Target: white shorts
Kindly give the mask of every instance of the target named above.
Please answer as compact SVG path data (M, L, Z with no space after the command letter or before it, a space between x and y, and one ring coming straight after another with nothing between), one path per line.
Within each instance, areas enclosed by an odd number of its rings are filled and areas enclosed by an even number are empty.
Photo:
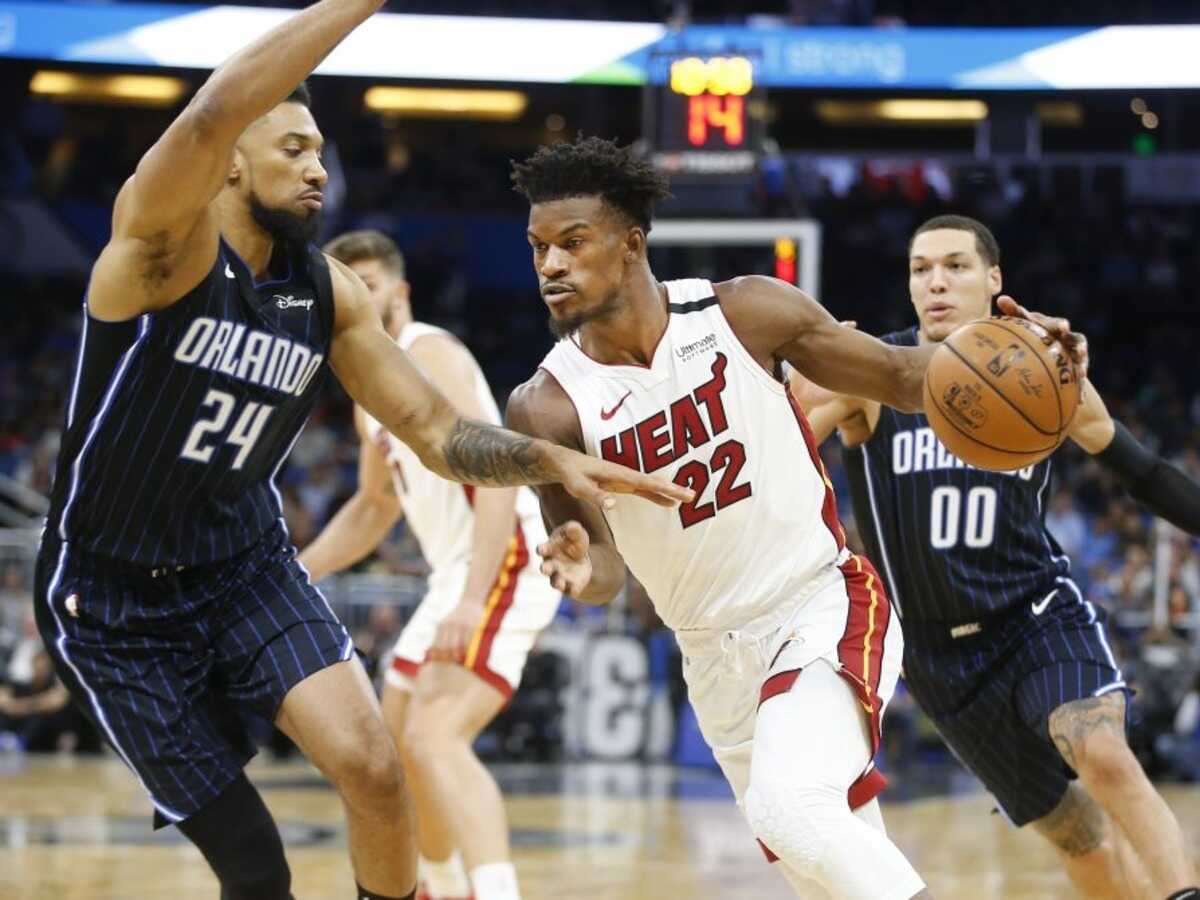
M870 722L871 758L879 747L883 710L892 697L901 667L903 650L902 632L877 573L866 558L851 554L839 567L831 567L813 580L797 602L783 605L776 614L760 617L734 630L682 630L676 633L683 655L683 673L702 734L741 804L748 786L758 707L772 697L789 690L806 666L820 659L829 664L848 681ZM852 810L872 800L887 784L871 762L850 788L848 798Z
M519 685L526 660L539 634L552 620L561 602L561 595L540 571L538 558L530 554L522 541L521 547L506 559L488 597L484 617L471 640L463 665L502 693L507 701ZM388 683L403 690L410 690L435 636L438 625L458 605L469 571L465 564L448 573L437 573L431 578L430 589L402 631L386 663L385 678Z

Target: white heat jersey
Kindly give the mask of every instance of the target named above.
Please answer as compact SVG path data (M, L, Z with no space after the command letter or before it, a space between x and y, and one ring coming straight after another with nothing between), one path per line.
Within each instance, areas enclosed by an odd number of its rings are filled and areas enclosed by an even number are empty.
M649 473L658 473L696 491L696 501L669 510L635 497L620 496L606 517L621 555L648 593L663 621L672 629L723 628L747 622L800 595L806 583L837 561L845 543L832 491L805 420L784 387L756 362L732 331L708 280L668 281L669 322L650 367L602 364L589 358L573 340L561 340L541 363L574 402L588 453Z
M370 438L385 450L394 485L406 516L431 570L429 585L431 593L462 574L456 570L469 565L474 524L473 487L447 480L427 469L413 451L369 415L364 413ZM537 499L530 488L518 489L516 512L525 547L530 551L546 538ZM482 372L473 360L475 392L490 422L500 424L500 413ZM427 335L439 334L452 337L447 331L426 324L413 322L405 327L397 339L398 346L407 351L417 339Z

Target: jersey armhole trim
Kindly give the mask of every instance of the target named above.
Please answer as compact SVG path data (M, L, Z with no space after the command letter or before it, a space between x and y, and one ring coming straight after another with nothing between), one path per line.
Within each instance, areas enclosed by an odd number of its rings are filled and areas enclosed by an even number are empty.
M576 423L584 452L590 455L599 456L598 452L592 448L586 432L582 425L582 422L578 407L573 396L560 379L546 365L539 365L539 371L545 372L547 376L556 383L570 402L575 415Z
M734 348L733 352L741 364L751 372L761 383L765 387L775 394L786 399L788 395L787 387L767 372L755 358L732 326L725 314L724 305L714 290L714 296L717 301L715 305L718 311L718 318L722 327L731 339L730 344Z

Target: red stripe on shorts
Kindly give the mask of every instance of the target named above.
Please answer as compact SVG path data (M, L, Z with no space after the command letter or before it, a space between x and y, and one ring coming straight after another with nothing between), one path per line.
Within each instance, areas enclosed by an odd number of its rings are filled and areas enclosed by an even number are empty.
M869 561L861 556L853 555L840 568L844 577L849 601L846 625L838 647L838 657L841 664L840 674L850 683L871 722L872 753L877 752L881 738L881 721L883 702L878 692L881 676L885 638L891 622L891 608L880 577Z
M394 656L391 665L392 669L410 678L416 678L419 673L421 663L398 656Z
M518 524L513 536L513 544L498 575L489 598L489 604L478 633L478 641L473 654L469 652L466 662L468 668L494 687L508 699L512 696L513 688L508 681L489 667L488 662L495 637L514 601L520 573L529 562L529 553L522 527Z

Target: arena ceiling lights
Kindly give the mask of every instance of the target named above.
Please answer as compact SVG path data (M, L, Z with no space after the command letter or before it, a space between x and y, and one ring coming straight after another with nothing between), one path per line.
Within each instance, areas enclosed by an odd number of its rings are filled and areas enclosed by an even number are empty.
M101 75L48 70L35 72L28 87L31 94L65 102L96 103L114 105L160 107L172 106L180 100L187 86L183 79L163 76L126 74L116 75Z
M671 59L737 54L754 60L754 83L768 88L925 89L969 91L1200 88L1200 25L1011 29L741 27L692 25L673 31L657 23L377 14L353 33L320 65L319 74L402 79L526 83L666 84ZM233 6L195 6L128 3L92 4L0 0L0 57L125 66L210 69L295 10Z
M507 90L473 90L446 88L375 86L364 93L364 105L371 111L417 118L442 118L496 121L510 121L520 118L528 104L528 97L523 92Z

